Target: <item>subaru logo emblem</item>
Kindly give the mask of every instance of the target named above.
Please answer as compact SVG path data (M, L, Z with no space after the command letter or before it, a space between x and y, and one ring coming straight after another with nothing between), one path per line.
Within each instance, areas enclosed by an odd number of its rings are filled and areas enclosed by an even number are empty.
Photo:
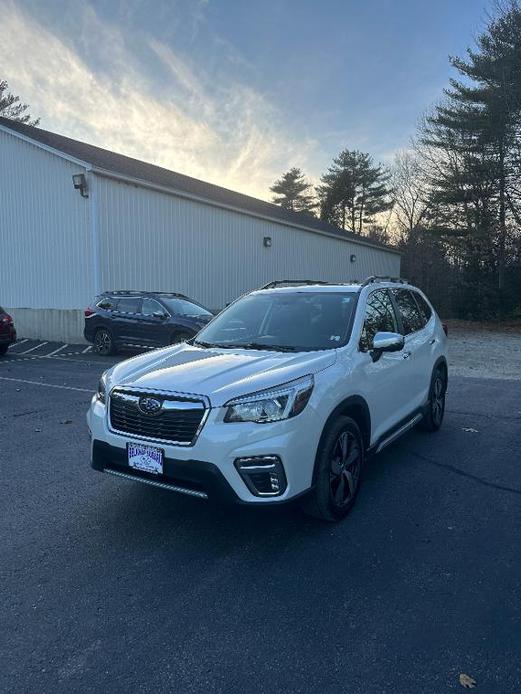
M162 408L162 401L156 398L147 396L139 398L138 406L139 410L144 414L149 415L155 415L159 414Z

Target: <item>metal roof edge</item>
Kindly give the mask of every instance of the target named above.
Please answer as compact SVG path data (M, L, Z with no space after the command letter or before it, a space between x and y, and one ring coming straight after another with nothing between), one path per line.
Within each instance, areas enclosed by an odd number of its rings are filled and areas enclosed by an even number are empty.
M23 134L0 123L0 131L5 132L19 139L46 151L78 165L88 170L91 168L91 164L82 160L76 158L62 151L49 146L35 139Z

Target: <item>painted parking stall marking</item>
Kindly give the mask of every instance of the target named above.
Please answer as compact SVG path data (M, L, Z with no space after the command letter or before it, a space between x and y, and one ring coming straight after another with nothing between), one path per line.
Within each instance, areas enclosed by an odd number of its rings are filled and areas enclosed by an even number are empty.
M58 389L69 390L88 393L92 394L92 389L82 388L78 387L55 384L46 383L32 380L9 377L4 377L0 376L0 381L5 381L30 385L53 388Z

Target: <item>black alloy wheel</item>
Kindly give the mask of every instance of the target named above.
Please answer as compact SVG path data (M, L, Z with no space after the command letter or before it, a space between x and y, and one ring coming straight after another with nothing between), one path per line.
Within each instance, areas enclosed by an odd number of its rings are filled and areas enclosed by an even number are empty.
M432 432L438 431L442 424L444 416L447 386L447 376L444 367L437 367L432 376L429 394L429 398L423 418L420 423L421 428L427 431Z
M97 330L95 335L94 342L94 350L98 355L103 356L107 356L111 355L115 353L114 342L111 333L104 328L102 328Z
M314 486L311 492L302 500L302 508L307 513L326 521L336 521L345 517L353 507L359 490L365 457L365 449L363 437L356 421L348 416L337 416L327 427L323 435L317 454Z

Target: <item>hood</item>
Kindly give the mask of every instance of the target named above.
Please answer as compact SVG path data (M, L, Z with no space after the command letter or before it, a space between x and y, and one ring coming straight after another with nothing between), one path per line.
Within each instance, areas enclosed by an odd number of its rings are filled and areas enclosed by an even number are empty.
M204 348L184 344L141 355L117 364L108 375L109 388L120 385L208 396L212 406L221 406L230 399L275 386L312 373L316 373L332 365L336 359L336 350L313 352L287 353L246 349L222 349Z

